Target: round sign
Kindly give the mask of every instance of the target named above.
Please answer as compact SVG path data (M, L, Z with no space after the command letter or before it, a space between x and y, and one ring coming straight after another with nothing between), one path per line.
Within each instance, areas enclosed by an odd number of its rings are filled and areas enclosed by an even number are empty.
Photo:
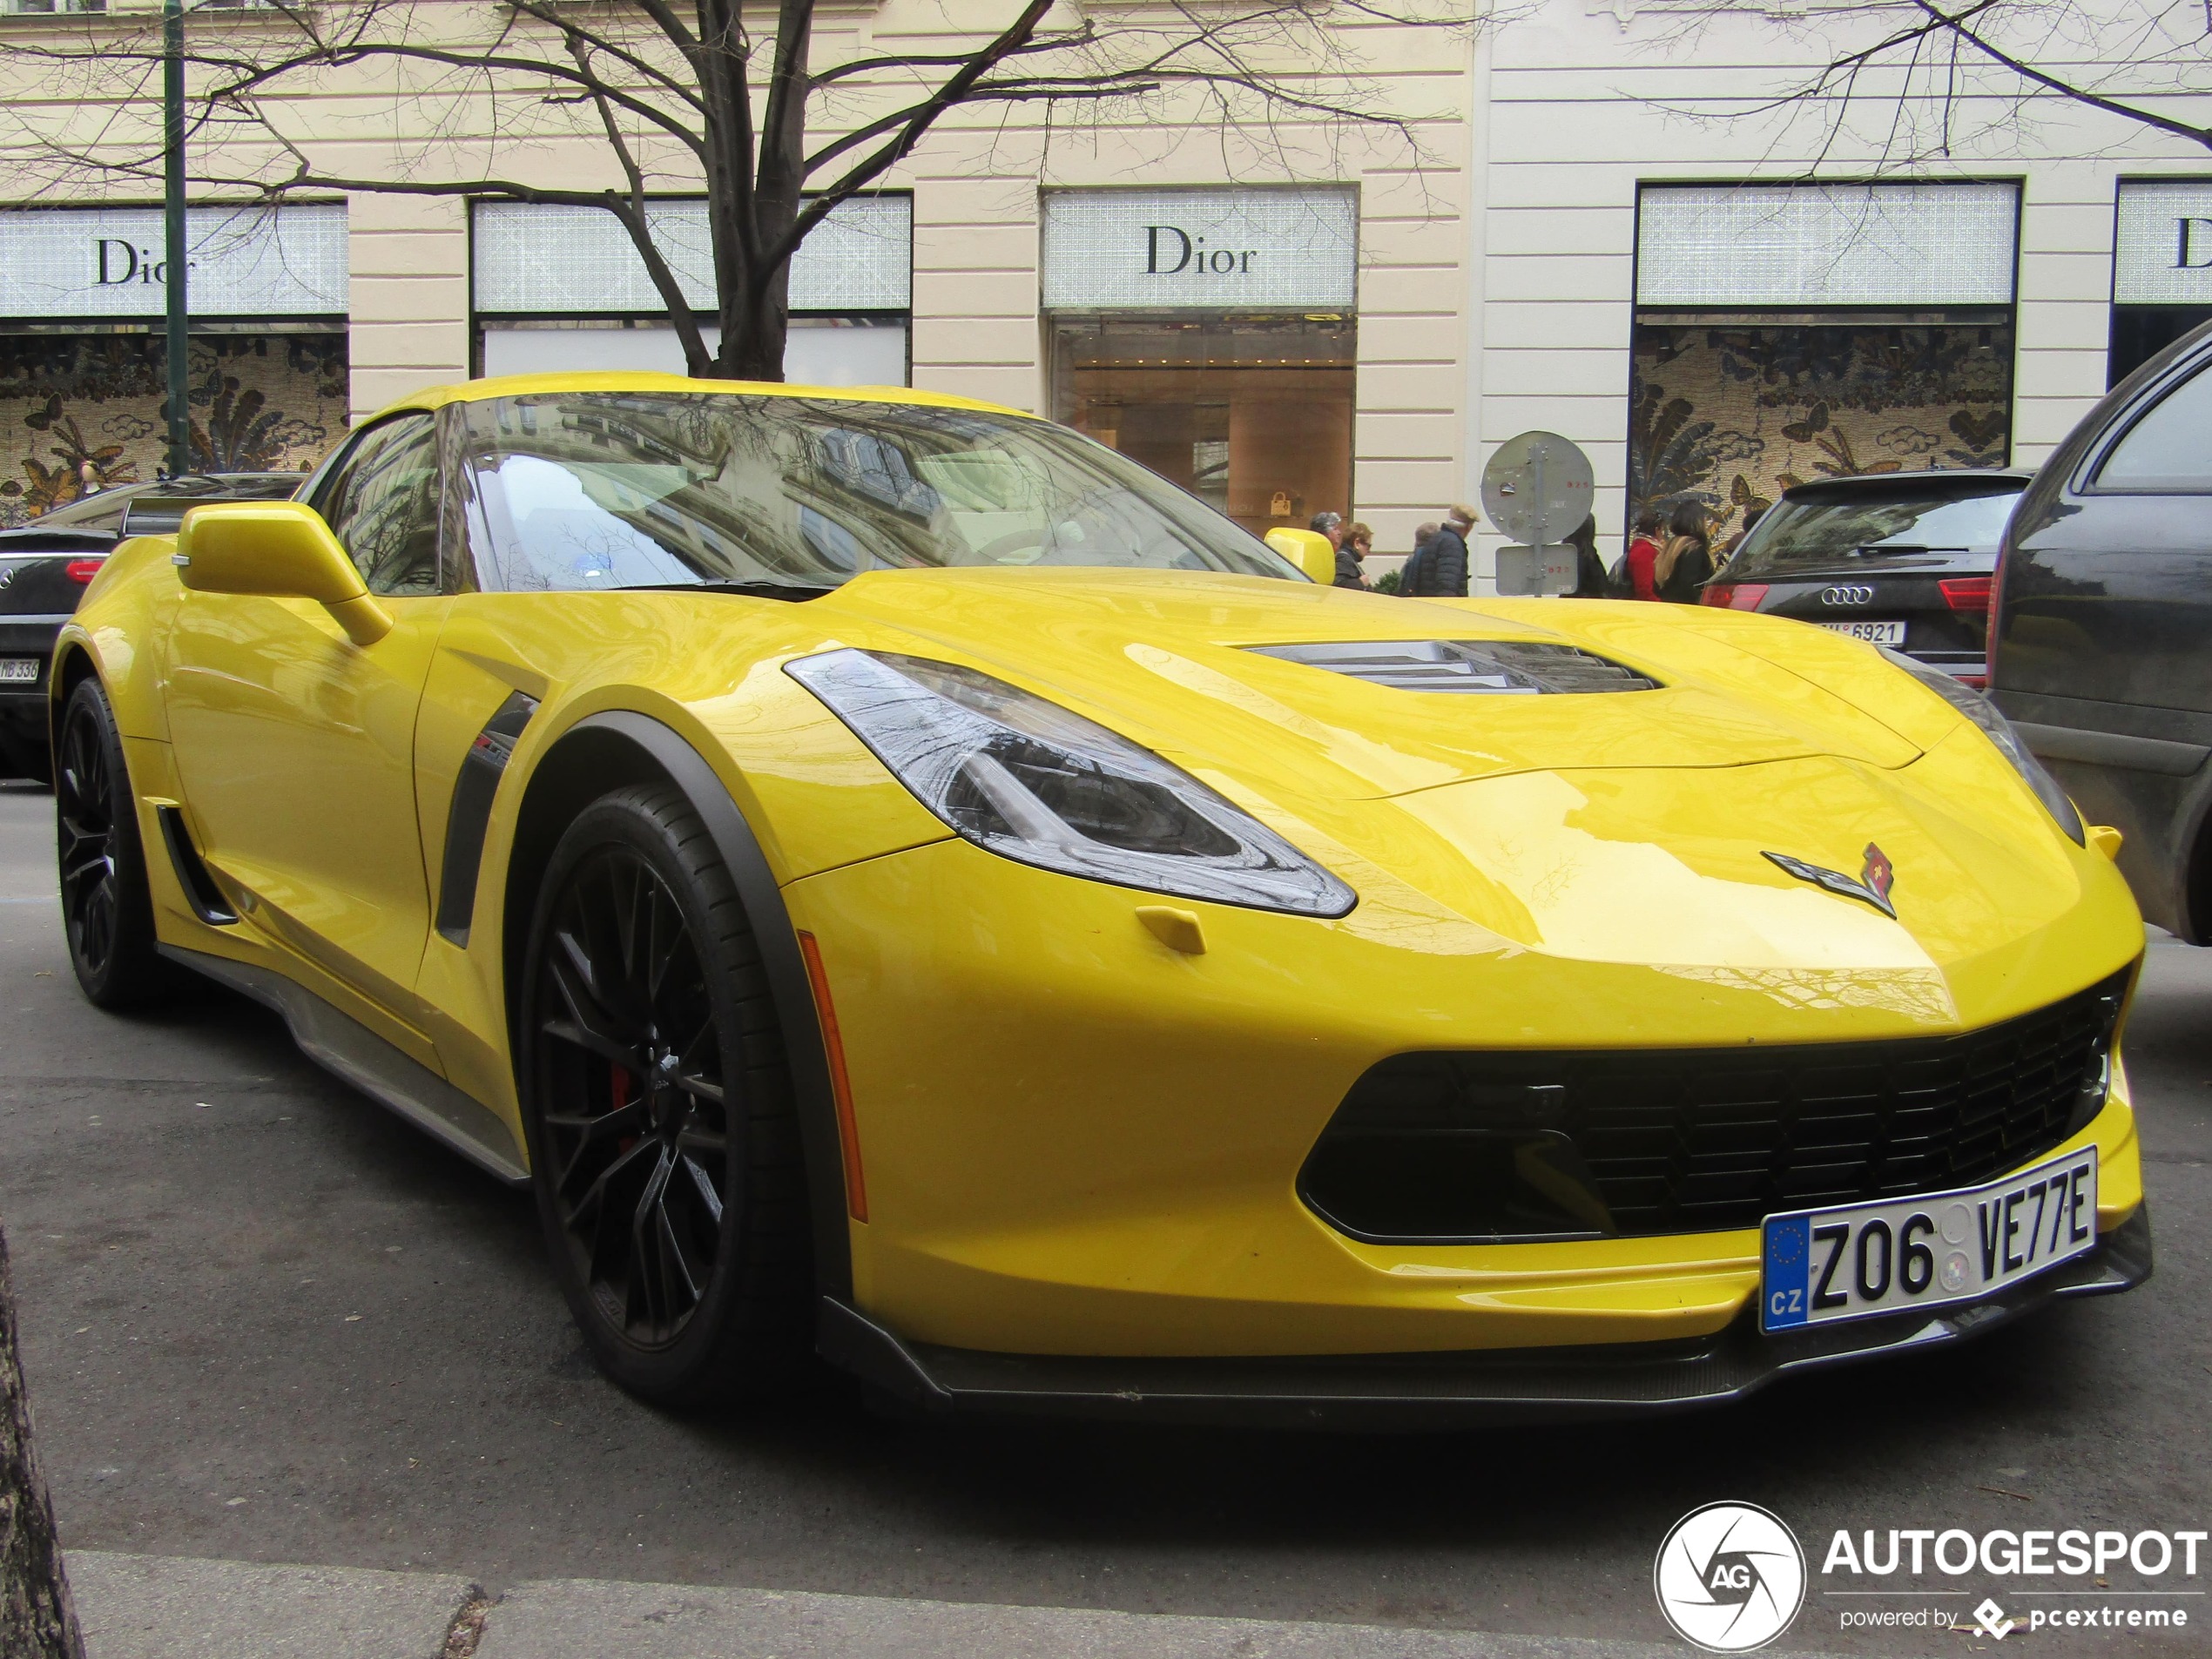
M1574 442L1550 432L1532 430L1500 444L1484 469L1480 491L1482 503L1493 525L1518 543L1534 547L1558 544L1578 528L1592 512L1594 473L1588 459Z
M1654 1586L1661 1612L1675 1632L1690 1644L1713 1653L1743 1653L1765 1646L1786 1630L1804 1606L1807 1569L1802 1550L1791 1529L1770 1512L1754 1505L1719 1501L1695 1510L1677 1522L1663 1541L1655 1563Z

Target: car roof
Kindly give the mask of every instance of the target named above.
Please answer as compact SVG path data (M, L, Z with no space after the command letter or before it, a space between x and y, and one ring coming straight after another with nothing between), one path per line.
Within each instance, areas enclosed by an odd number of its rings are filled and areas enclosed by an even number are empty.
M2033 469L1938 469L1877 474L1864 474L1808 481L1785 489L1781 498L1785 502L1861 493L1879 494L1903 487L1917 493L1944 487L1977 486L1976 494L1997 493L1987 486L2006 484L2023 490L2035 475Z
M581 371L494 377L428 388L389 405L380 415L409 410L431 410L448 405L504 397L542 395L568 392L646 392L700 395L789 396L881 405L962 409L1030 419L1040 418L1026 411L965 397L910 388L888 386L826 387L728 380L702 380L647 371Z

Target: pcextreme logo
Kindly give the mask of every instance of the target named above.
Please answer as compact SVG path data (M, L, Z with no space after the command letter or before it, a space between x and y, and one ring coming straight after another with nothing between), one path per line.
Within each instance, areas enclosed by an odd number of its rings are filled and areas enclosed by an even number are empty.
M1681 1638L1710 1653L1743 1653L1764 1647L1787 1630L1804 1604L1807 1575L1804 1555L1791 1529L1775 1514L1754 1505L1725 1501L1705 1505L1680 1519L1662 1541L1654 1567L1655 1594L1662 1614Z

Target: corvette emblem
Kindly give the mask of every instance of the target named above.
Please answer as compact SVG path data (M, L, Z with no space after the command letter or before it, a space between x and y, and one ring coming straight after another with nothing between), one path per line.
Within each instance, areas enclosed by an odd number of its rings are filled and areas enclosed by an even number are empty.
M1895 879L1893 865L1876 843L1869 843L1864 853L1865 862L1860 877L1855 879L1841 872L1819 867L1777 852L1766 851L1764 856L1791 875L1838 894L1865 901L1894 921L1897 914L1890 898Z

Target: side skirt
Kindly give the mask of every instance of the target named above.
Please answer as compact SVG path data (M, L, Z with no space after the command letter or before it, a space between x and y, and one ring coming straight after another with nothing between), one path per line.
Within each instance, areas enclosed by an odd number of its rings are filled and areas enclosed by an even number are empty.
M522 1151L508 1127L496 1114L310 991L270 969L164 943L161 954L266 1005L283 1016L297 1045L308 1058L509 1185L526 1185L529 1178Z

